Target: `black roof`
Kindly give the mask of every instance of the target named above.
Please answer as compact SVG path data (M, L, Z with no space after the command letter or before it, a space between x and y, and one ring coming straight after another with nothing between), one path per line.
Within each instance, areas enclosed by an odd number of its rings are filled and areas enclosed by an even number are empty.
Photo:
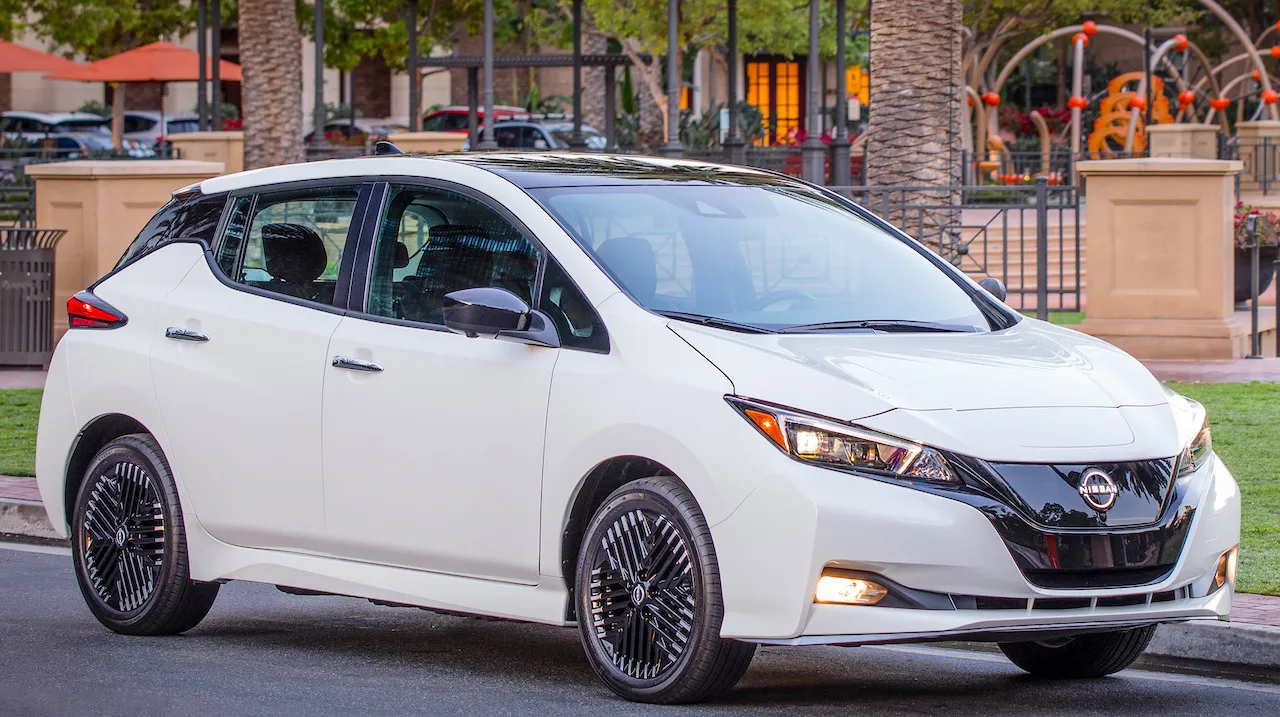
M800 182L786 177L734 166L683 160L672 163L638 155L576 154L522 152L518 153L470 153L447 156L449 160L471 165L490 171L525 189L578 186L596 186L676 183L702 185L803 186Z

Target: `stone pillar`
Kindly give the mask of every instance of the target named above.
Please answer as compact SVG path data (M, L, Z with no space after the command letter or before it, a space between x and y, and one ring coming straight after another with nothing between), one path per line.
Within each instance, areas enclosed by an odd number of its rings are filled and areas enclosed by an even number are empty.
M174 190L224 173L222 163L181 160L133 160L105 161L83 160L77 161L27 165L24 172L35 180L36 224L41 227L67 229L67 233L56 248L55 306L62 306L70 296L88 286L111 269L132 241L159 208L169 201ZM66 312L55 312L55 339L59 339L67 328Z
M1277 165L1277 161L1280 157L1280 121L1269 121L1241 122L1237 124L1238 147L1238 158L1242 163L1239 188L1242 193L1262 190L1265 181L1269 190L1274 191L1280 169Z
M1195 123L1152 124L1148 129L1149 147L1150 157L1163 157L1205 159L1218 159L1218 126Z
M388 140L406 153L430 153L453 152L461 151L463 144L467 139L467 134L459 132L422 131L418 132L395 133L389 136Z
M243 172L244 140L242 131L206 131L170 135L170 139L180 159L223 163L226 173Z
M1142 359L1232 359L1248 353L1249 313L1233 311L1234 263L1233 227L1234 175L1240 171L1239 161L1155 158L1080 162L1078 169L1087 179L1088 273L1086 316L1079 330L1103 339ZM1275 312L1265 314L1262 329L1274 330Z

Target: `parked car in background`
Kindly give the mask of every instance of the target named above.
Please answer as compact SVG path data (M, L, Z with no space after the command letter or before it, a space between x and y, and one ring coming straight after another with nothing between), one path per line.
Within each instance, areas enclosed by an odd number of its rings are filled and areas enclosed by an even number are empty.
M570 148L570 140L573 130L572 119L557 118L553 120L528 119L499 120L494 129L494 139L500 149L550 150L562 150ZM592 126L583 123L582 131L588 149L594 151L604 151L607 146L607 138ZM470 140L464 142L462 150L470 151Z
M999 280L977 283L914 239L837 193L765 171L688 161L604 155L500 152L431 157L385 156L277 166L208 179L180 190L149 222L110 273L67 301L69 327L53 355L39 415L35 473L54 531L70 541L74 573L89 610L107 628L126 635L176 635L198 625L227 580L260 581L299 595L329 594L576 628L593 671L617 694L641 702L698 702L733 688L760 645L857 645L962 640L993 641L1014 664L1040 678L1096 678L1128 668L1164 622L1226 618L1232 605L1240 535L1240 488L1214 450L1205 408L1162 385L1135 358L1096 338L1024 316L1005 305ZM121 640L111 659L145 663L156 645ZM1127 683L1076 689L1125 696Z
M0 135L9 140L22 139L29 141L34 141L55 133L76 132L111 133L110 120L99 115L79 112L61 113L43 113L20 111L6 111L0 117Z
M428 114L423 118L422 131L467 132L469 107L458 105L443 107ZM507 118L527 118L531 116L529 112L522 107L497 105L494 109L495 116L500 119ZM478 120L483 121L485 109L481 108L478 113Z
M199 119L195 113L177 114L162 114L157 111L129 110L124 113L124 137L151 145L171 135L195 132L199 130ZM165 127L161 127L162 116Z
M41 138L36 144L43 147L52 142L52 152L60 158L74 159L98 156L123 154L133 158L147 158L154 157L156 153L152 146L152 142L125 138L123 150L117 150L113 147L111 135L97 132L70 132L56 134Z
M357 118L353 126L351 120L338 118L325 123L325 137L329 142L359 143L383 140L392 134L409 131L407 127L402 124L400 120L391 120ZM310 144L314 141L313 122L304 122L304 143Z

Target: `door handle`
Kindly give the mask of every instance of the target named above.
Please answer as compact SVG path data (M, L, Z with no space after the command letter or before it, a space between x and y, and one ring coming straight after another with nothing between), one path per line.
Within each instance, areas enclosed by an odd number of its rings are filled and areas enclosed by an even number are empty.
M380 372L384 370L382 366L376 363L346 356L334 356L332 360L332 367L364 372Z
M166 338L182 341L197 342L205 342L209 341L209 337L202 333L189 329L181 327L168 327L165 331Z

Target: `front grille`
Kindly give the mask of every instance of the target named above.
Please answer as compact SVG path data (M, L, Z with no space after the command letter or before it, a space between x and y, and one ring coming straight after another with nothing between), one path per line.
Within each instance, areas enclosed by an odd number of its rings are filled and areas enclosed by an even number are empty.
M1088 609L1093 607L1104 608L1140 606L1179 601L1190 597L1189 587L1185 586L1177 589L1152 593L1140 593L1125 595L1101 597L1041 598L1020 598L956 595L950 596L956 609L965 610L1015 610L1048 611Z
M1029 582L1039 587L1053 589L1091 589L1139 586L1158 582L1168 576L1174 565L1164 565L1151 567L1131 568L1115 568L1091 570L1023 570L1024 575Z

